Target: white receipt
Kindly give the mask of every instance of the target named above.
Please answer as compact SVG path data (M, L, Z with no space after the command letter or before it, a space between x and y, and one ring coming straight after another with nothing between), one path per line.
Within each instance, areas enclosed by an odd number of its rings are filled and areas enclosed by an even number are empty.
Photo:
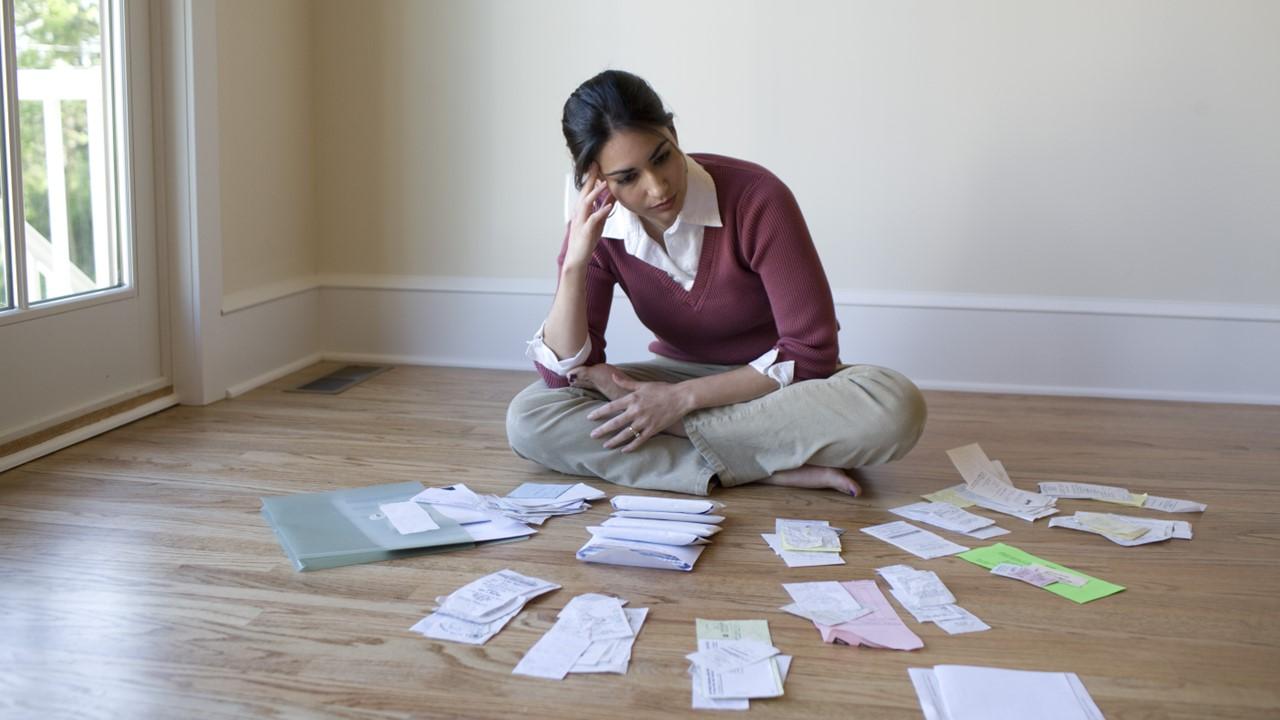
M487 622L499 616L509 613L511 606L521 606L530 599L561 586L546 581L522 575L510 570L504 570L480 578L452 593L442 601L438 612L473 622Z
M379 509L386 517L400 534L410 534L440 529L439 526L423 506L411 501L380 504Z
M789 567L808 567L846 564L838 553L808 552L798 552L783 550L776 534L765 533L762 537L773 551L778 554Z
M882 540L924 559L929 559L964 552L970 548L949 541L933 533L916 527L904 521L897 521L879 525L863 528L862 532Z
M617 639L633 637L634 633L623 610L623 603L619 598L603 595L591 593L575 597L558 615L559 619L557 625L563 624L566 629L580 635L584 635L593 641Z
M736 640L716 640L714 645L687 655L686 659L698 666L719 673L731 672L762 661L780 654L780 650L767 643L748 639L738 639Z
M969 489L976 494L1001 504L1026 511L1039 509L1052 505L1054 501L1052 497L1036 493L1025 491L1004 483L993 476L983 476L969 485Z
M787 610L821 625L837 625L869 614L873 611L860 605L840 583L832 581L824 582L793 583L783 584L783 588L793 600L797 610Z
M512 673L548 679L560 680L565 677L592 643L591 639L567 629L557 623L535 643L515 667Z
M695 664L692 669L696 691L712 699L743 699L777 697L783 694L781 678L772 659L767 659L760 662L744 666L728 672L720 672ZM714 650L723 643L733 643L737 640L702 639L698 641L699 652Z
M1042 494L1063 498L1076 499L1091 499L1121 503L1128 502L1132 496L1128 489L1119 487L1085 483L1063 482L1040 482L1039 489Z
M944 619L935 621L937 625L949 634L961 634L989 630L990 626L986 624L970 612L957 606L951 606L959 613L959 617L954 619Z
M972 513L945 502L919 502L889 510L894 514L955 532L967 533L993 525L995 521Z
M623 608L633 635L623 639L594 641L580 657L571 670L574 673L626 673L628 667L635 638L639 633L647 615L648 608Z
M783 548L788 551L811 552L840 552L841 548L840 538L836 529L830 527L827 521L820 521L777 519L775 523L775 533L778 537Z
M1202 512L1206 510L1207 506L1201 503L1185 500L1154 496L1148 495L1143 504L1144 509L1145 508L1171 513Z

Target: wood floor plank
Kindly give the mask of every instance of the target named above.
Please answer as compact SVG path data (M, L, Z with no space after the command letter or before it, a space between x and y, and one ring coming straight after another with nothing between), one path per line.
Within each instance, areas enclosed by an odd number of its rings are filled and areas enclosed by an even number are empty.
M906 668L951 663L1078 672L1109 720L1161 718L1273 718L1279 716L1280 599L1280 408L928 392L931 420L918 448L902 462L866 471L867 498L749 486L720 492L728 521L691 574L588 565L573 559L590 526L607 517L607 502L582 515L550 519L530 541L310 573L294 573L260 514L260 497L392 482L467 483L477 491L504 493L521 482L563 478L514 456L505 442L505 405L532 374L446 368L396 368L335 397L280 392L332 369L320 364L242 396L202 408L174 407L0 476L0 717L287 717L388 718L419 717L643 718L691 716L684 655L694 649L694 619L768 619L776 645L796 657L784 698L753 703L753 717L919 718ZM856 531L897 517L886 511L960 480L943 451L974 441L1005 464L1020 487L1044 480L1095 482L1209 503L1204 516L1140 514L1192 521L1196 539L1125 549L1098 537L997 516L1008 544L1127 587L1118 595L1081 606L1038 589L995 577L957 558L921 561ZM923 650L907 653L823 645L811 624L776 610L787 601L782 581L871 579L875 568L896 562L937 571L964 606L994 627L985 633L949 637L935 626L906 621L927 643ZM610 592L651 610L626 676L572 676L559 683L510 675L512 668L574 594ZM508 567L560 583L564 589L537 599L502 632L481 648L431 641L407 631L444 594L481 575ZM824 518L845 529L846 566L788 570L760 539L778 517ZM1066 499L1062 511L1116 509Z

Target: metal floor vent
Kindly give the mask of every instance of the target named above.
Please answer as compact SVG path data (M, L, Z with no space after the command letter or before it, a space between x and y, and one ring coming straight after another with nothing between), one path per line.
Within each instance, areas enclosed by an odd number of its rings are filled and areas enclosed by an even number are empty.
M372 365L349 365L340 368L324 376L313 380L294 388L286 389L285 392L293 392L331 394L338 394L393 367L386 364L382 366Z

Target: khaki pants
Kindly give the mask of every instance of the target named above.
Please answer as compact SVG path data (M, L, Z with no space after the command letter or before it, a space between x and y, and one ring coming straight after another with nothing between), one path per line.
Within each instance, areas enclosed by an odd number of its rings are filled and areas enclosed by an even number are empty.
M927 411L922 395L912 382L894 370L868 365L844 366L828 379L797 382L755 400L693 412L683 420L688 439L659 433L631 454L603 448L603 440L588 436L600 423L586 416L608 400L597 391L575 388L550 389L540 380L524 389L510 402L506 427L510 445L518 455L565 474L602 478L616 484L643 489L707 495L713 478L726 487L749 483L805 464L848 469L894 461L906 455L923 432ZM652 361L617 365L625 374L642 381L677 382L732 370L737 366L697 364L656 357Z

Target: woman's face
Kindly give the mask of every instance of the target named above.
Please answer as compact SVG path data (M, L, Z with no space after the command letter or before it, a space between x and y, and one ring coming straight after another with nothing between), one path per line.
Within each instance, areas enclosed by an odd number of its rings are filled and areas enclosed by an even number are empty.
M596 160L601 175L607 182L609 190L619 203L641 218L647 226L654 226L659 231L665 231L673 224L685 202L687 186L687 169L683 155L670 132L664 128L659 131L617 130L604 145Z

